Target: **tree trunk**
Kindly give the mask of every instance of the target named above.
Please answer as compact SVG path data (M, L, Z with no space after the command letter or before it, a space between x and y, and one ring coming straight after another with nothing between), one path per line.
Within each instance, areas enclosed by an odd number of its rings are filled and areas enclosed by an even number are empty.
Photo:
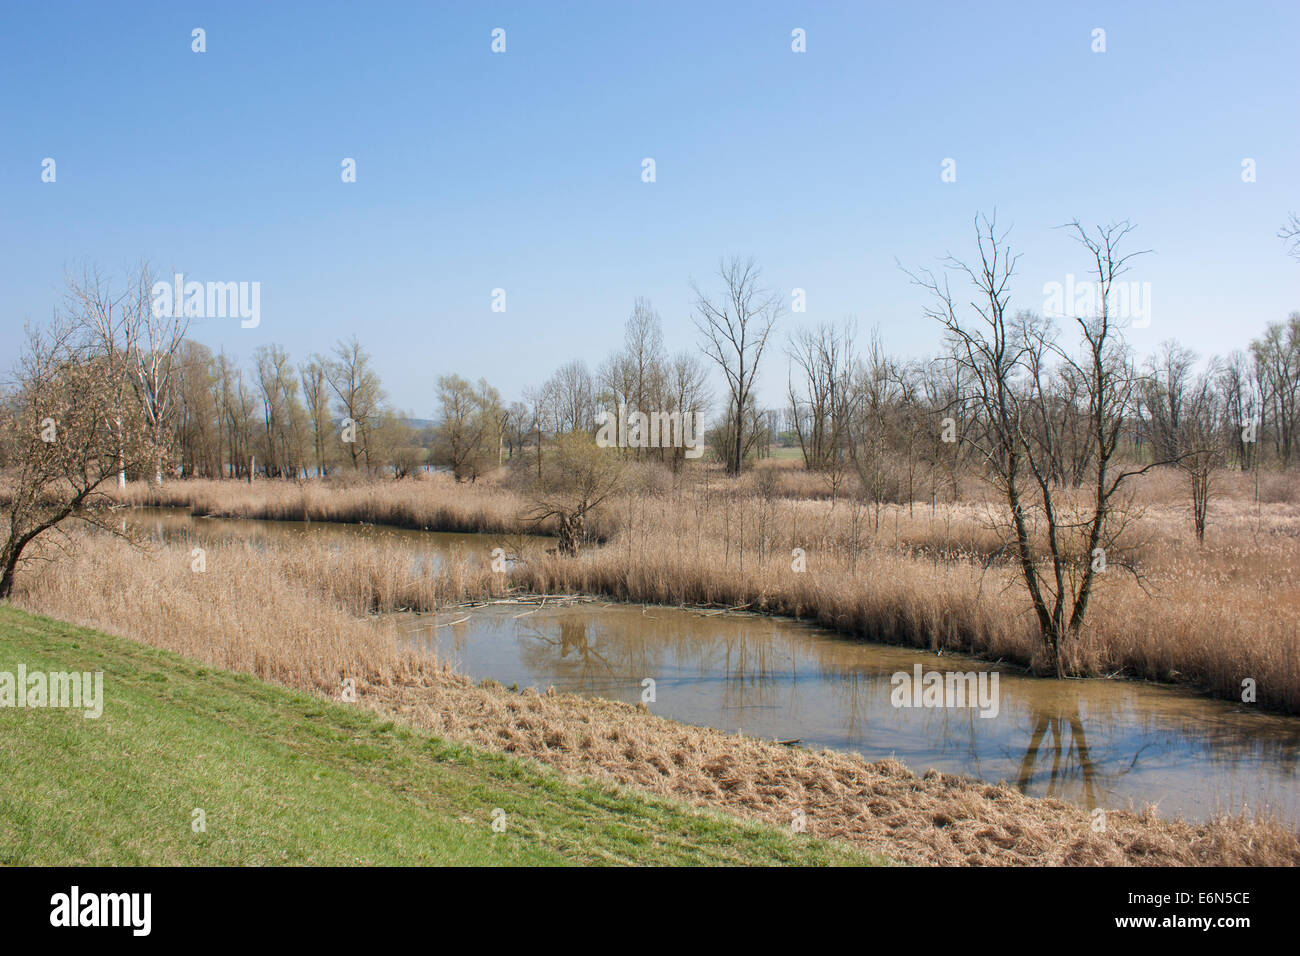
M579 551L583 526L583 518L581 514L570 515L562 513L559 517L558 543L557 548L559 554L572 557L577 556Z
M18 553L6 553L0 559L3 569L0 573L0 599L6 599L10 597L13 587Z

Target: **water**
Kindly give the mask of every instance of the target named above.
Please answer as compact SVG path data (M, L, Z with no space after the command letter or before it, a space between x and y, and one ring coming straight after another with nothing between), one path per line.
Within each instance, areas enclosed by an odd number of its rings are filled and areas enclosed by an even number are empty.
M248 541L257 546L293 544L305 540L342 547L359 537L392 542L409 548L414 558L432 557L435 562L457 551L468 553L488 550L505 540L504 536L491 537L482 534L433 532L385 526L336 523L194 517L182 508L144 508L133 510L124 520L147 540L205 543Z
M853 751L873 760L894 756L918 773L929 768L1010 783L1031 796L1051 796L1090 808L1129 809L1155 802L1160 813L1201 820L1223 811L1262 810L1300 826L1300 719L1259 713L1244 705L1211 700L1178 688L1124 681L1040 679L999 668L998 714L985 718L976 709L896 707L891 703L892 675L922 666L923 671L994 671L994 665L954 655L939 656L850 639L792 621L596 602L556 607L511 604L404 617L412 641L475 678L638 703L653 680L652 711L677 720L761 737L800 741L802 746ZM358 534L395 534L419 553L494 547L495 538L338 525L196 519L176 513L139 515L164 536L230 536L286 542L310 533L344 543Z

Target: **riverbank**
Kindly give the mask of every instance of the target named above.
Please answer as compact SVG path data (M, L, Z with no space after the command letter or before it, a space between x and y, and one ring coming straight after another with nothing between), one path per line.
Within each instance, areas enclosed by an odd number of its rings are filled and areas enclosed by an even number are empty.
M1026 798L1014 789L940 774L917 775L896 761L869 762L851 754L800 749L666 720L629 705L562 694L513 693L491 682L476 684L408 646L397 622L367 611L418 599L445 604L505 592L506 583L476 556L450 560L435 576L412 569L408 552L382 541L361 540L344 554L326 549L218 544L207 549L204 571L196 572L188 545L134 551L109 537L79 535L72 550L36 574L21 576L17 602L32 610L112 632L210 664L323 696L337 697L344 681L352 680L360 703L388 717L465 744L538 760L565 773L624 785L779 827L802 815L809 833L903 862L928 864L1285 865L1300 863L1300 838L1288 827L1237 817L1196 824L1161 819L1154 813L1107 812L1102 830L1086 810L1054 800Z
M741 607L813 622L842 634L936 651L955 651L1042 671L1035 618L1000 543L984 519L989 507L972 492L960 502L935 505L883 505L878 512L853 501L814 497L815 477L776 468L771 481L752 476L725 484L704 471L676 485L650 482L633 494L613 501L593 525L605 543L569 560L536 549L509 570L509 586L540 593L589 593L640 603ZM1199 548L1189 534L1176 476L1161 474L1137 483L1138 502L1127 550L1108 556L1113 569L1099 578L1083 639L1070 662L1078 676L1128 677L1189 686L1220 699L1242 701L1243 681L1251 681L1257 695L1251 706L1287 714L1300 714L1300 661L1295 622L1300 619L1300 508L1286 485L1256 507L1240 475L1221 475L1208 544ZM359 483L169 482L160 489L136 483L120 496L125 504L186 507L197 515L372 523L439 531L474 531L516 536L532 529L521 517L528 503L508 488L485 479L469 486L437 475L420 481ZM404 606L425 611L442 605L411 595Z
M103 634L0 606L0 671L24 664L28 672L104 672L102 714L90 720L79 710L0 707L0 865L874 865L880 861L851 847L590 781L568 780L542 764L444 740L356 705L334 703Z

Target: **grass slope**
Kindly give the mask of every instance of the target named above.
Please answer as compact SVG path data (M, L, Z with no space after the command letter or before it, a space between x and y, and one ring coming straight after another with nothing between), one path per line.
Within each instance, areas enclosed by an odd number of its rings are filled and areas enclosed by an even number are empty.
M174 654L0 605L0 671L104 671L103 717L87 720L79 710L0 707L0 863L11 865L445 864L449 865L662 864L861 864L881 862L849 848L595 783L570 783L536 763L450 743L389 722L357 705L336 703L193 662ZM206 832L193 832L190 813L197 807L206 812ZM507 812L505 832L494 833L490 824L496 807Z

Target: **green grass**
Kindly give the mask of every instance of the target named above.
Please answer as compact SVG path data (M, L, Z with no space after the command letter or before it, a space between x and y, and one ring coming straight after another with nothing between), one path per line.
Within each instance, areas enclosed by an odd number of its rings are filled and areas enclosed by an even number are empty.
M787 460L802 459L803 453L797 445L789 447L775 446L770 449L770 457L779 460Z
M0 605L0 671L104 671L103 716L87 720L78 709L0 707L0 863L10 865L293 865L862 864L882 863L848 847L596 783L570 783L540 764L454 744L387 720L359 706L333 702L206 666L174 654ZM506 811L506 831L493 833L492 812ZM193 832L192 810L206 813L206 832Z

